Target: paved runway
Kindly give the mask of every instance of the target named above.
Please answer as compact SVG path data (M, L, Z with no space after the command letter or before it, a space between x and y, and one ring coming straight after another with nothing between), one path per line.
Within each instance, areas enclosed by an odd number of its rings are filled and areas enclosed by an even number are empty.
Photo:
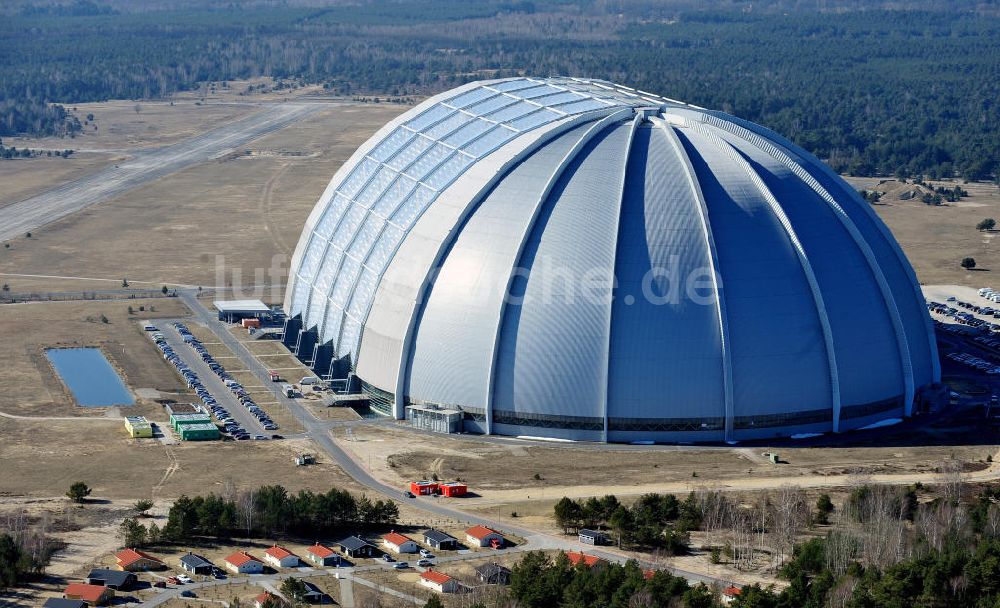
M284 127L330 105L318 103L299 103L289 102L264 106L262 110L250 116L175 144L155 149L134 151L130 160L67 183L25 200L0 208L0 241L5 241L35 230L49 223L95 204L109 199L160 177L229 153L241 145Z

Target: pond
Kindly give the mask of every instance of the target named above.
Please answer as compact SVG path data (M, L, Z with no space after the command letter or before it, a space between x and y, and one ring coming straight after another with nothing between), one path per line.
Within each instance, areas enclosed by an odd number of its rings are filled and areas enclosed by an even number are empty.
M121 378L98 348L56 348L46 350L46 355L64 382L69 388L79 405L86 407L93 407L123 405L134 405L134 399L127 389Z

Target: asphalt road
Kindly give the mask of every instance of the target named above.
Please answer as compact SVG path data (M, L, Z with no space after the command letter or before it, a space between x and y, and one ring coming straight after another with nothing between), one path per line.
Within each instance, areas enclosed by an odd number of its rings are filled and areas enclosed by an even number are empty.
M178 290L178 295L194 313L198 320L208 327L246 366L262 383L270 389L279 403L284 406L300 421L309 437L340 466L343 471L364 487L395 500L413 503L420 509L440 516L475 525L483 525L504 533L516 535L526 539L528 549L556 549L584 551L610 561L621 563L625 561L620 555L601 550L564 537L556 537L511 524L497 525L496 521L447 507L440 499L421 497L413 499L404 499L401 489L389 486L376 479L356 462L333 441L328 425L316 418L295 400L285 397L274 383L269 382L268 371L227 329L226 325L218 320L217 315L204 307L192 290ZM729 585L730 581L670 567L668 571L691 581Z
M67 183L28 199L0 208L0 241L5 241L32 231L77 211L109 199L155 179L194 165L228 154L241 145L284 127L330 105L289 102L264 106L262 110L247 117L172 145L154 149L134 151L130 160Z
M252 435L263 434L270 436L271 431L266 431L257 419L253 417L219 378L200 357L197 351L184 342L181 336L168 320L157 320L158 327L167 342L184 363L188 365L216 401L228 410L233 418Z

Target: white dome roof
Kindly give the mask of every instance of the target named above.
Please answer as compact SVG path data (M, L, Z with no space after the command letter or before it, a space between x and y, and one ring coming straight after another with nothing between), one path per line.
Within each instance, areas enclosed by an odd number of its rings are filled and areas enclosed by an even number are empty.
M285 310L302 321L299 355L338 378L353 370L369 392L391 401L398 418L407 402L453 406L464 411L466 429L484 432L620 441L643 439L720 440L855 428L876 419L909 413L917 387L940 379L933 333L913 271L889 232L855 191L810 154L756 124L597 80L519 78L469 84L431 99L380 129L336 174L310 216L294 257Z

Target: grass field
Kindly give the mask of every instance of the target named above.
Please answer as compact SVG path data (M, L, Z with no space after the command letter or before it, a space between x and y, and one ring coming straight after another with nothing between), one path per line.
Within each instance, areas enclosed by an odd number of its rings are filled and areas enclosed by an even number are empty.
M997 232L978 232L975 227L980 220L987 218L1000 218L1000 189L997 185L984 183L934 182L935 186L953 187L957 185L968 191L969 196L956 203L946 203L939 206L926 205L918 200L900 200L896 193L901 188L893 181L879 186L880 178L847 178L857 188L890 191L873 207L879 216L890 228L914 267L919 281L925 284L952 284L978 286L989 284L993 271L1000 272L1000 247L991 246ZM963 257L973 257L977 263L977 270L969 271L959 267Z
M249 154L235 154L173 174L42 228L29 238L16 238L8 249L0 249L0 273L52 275L120 280L124 276L137 282L232 286L273 283L269 271L273 266L281 273L272 289L255 295L279 301L283 294L282 280L305 219L336 170L371 133L405 108L397 106L335 106L248 145ZM31 289L66 290L63 279L33 279ZM0 277L18 291L18 277Z

